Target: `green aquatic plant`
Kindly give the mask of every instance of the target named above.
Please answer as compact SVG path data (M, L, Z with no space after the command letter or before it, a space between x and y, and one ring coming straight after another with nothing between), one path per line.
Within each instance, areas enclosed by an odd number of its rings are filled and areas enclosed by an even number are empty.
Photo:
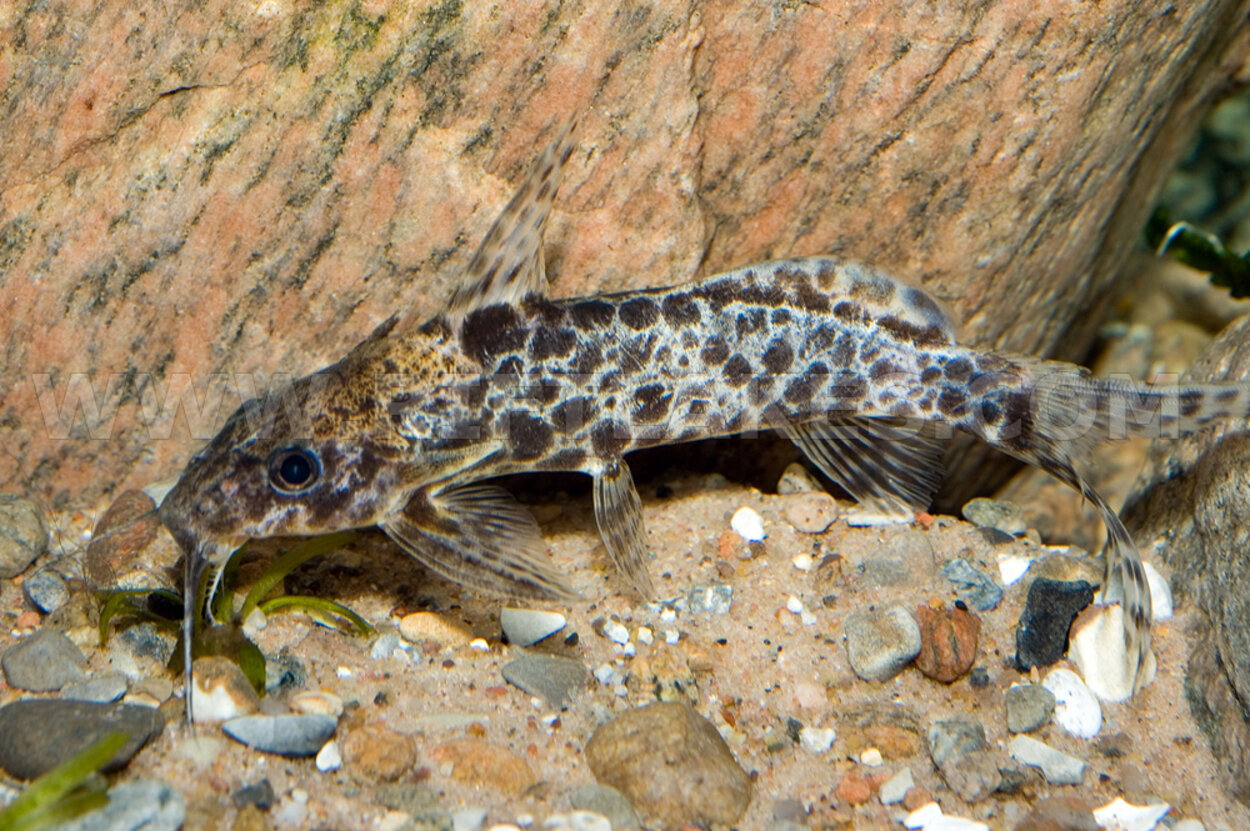
M356 538L355 532L348 531L304 540L273 561L253 585L238 610L232 608L238 569L247 546L241 547L233 553L223 569L213 600L213 618L220 622L206 628L197 618L193 633L193 657L221 655L237 663L257 692L264 694L265 662L262 654L243 632L242 624L256 609L267 615L283 610L302 610L324 624L349 634L373 635L376 631L366 620L346 606L337 602L309 596L274 594L278 586L293 572L311 559L339 549ZM180 596L168 589L129 589L106 594L101 607L99 624L101 644L107 644L111 624L120 617L149 622L180 632L182 601ZM168 666L176 674L182 673L182 641L180 633ZM198 608L205 608L210 578L207 573L196 588Z
M1239 254L1229 249L1220 238L1187 222L1173 222L1167 210L1161 207L1156 209L1147 224L1145 234L1147 242L1159 255L1169 254L1178 261L1195 269L1210 272L1210 283L1228 289L1233 298L1250 297L1250 251Z
M71 759L64 762L33 781L8 807L0 812L0 831L30 831L61 827L64 823L107 804L106 783L96 774L130 738L125 733L115 732L107 735Z

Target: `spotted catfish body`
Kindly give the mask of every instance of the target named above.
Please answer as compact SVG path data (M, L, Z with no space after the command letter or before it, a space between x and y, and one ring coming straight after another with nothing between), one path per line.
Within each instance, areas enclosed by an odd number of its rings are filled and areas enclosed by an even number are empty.
M679 287L556 301L548 298L541 241L562 168L572 151L567 132L548 149L487 236L445 309L423 325L384 323L342 360L265 400L246 403L187 468L159 510L187 554L188 585L196 585L203 568L219 569L233 549L249 538L377 525L429 569L466 585L505 596L571 598L576 594L550 562L533 518L489 478L525 471L577 471L591 475L596 522L609 557L642 595L651 595L642 508L624 457L637 448L772 428L790 437L818 468L860 500L886 512L907 514L927 506L940 481L942 441L954 430L965 431L1026 462L1041 466L1081 492L1100 512L1110 531L1108 573L1123 585L1130 677L1140 677L1149 655L1150 594L1136 549L1114 511L1079 476L1073 462L1097 442L1123 435L1189 431L1217 417L1247 413L1250 387L1157 388L1097 381L1075 366L988 353L956 345L953 323L928 295L865 267L822 257L752 265ZM188 590L185 626L198 614Z

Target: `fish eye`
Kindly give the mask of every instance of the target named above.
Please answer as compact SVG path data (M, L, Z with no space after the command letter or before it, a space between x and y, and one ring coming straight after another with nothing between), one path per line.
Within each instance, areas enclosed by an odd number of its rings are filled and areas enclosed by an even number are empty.
M312 451L301 447L289 447L275 452L269 459L269 476L272 487L278 492L286 494L297 494L307 491L317 482L321 473L321 463Z

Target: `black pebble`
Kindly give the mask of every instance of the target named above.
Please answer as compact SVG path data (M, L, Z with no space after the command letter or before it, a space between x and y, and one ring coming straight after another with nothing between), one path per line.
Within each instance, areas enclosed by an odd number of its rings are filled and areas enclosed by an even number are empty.
M1066 651L1070 626L1078 613L1092 602L1094 589L1087 581L1068 582L1039 578L1030 586L1024 611L1018 624L1016 665L1022 672L1034 667L1046 667L1058 661Z

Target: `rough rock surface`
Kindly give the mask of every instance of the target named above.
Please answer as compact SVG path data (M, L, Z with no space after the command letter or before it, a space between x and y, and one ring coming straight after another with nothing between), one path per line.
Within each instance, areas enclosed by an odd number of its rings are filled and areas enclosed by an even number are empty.
M796 3L666 0L646 5L609 0L588 13L584 4L357 3L106 2L26 5L0 12L0 353L6 454L0 455L0 480L23 480L52 498L144 484L170 474L244 396L267 387L276 373L306 373L336 357L394 310L434 311L527 164L558 123L580 114L578 149L551 230L550 262L561 295L666 283L764 258L832 251L916 280L950 302L972 340L1033 352L1080 350L1087 342L1116 272L1208 98L1245 60L1245 0L1216 0L1157 11L1126 0L1061 9L997 1L934 14L924 4L836 6Z
M1124 510L1125 523L1141 546L1154 545L1166 564L1174 570L1174 584L1180 595L1205 613L1189 664L1187 682L1190 704L1230 777L1231 792L1250 805L1250 757L1246 750L1250 729L1244 717L1250 698L1250 612L1250 565L1244 554L1250 542L1250 501L1244 484L1250 476L1250 422L1241 422L1177 440L1156 440L1150 447L1148 464ZM1232 324L1203 352L1186 375L1189 380L1232 380L1250 377L1250 320L1249 316Z

